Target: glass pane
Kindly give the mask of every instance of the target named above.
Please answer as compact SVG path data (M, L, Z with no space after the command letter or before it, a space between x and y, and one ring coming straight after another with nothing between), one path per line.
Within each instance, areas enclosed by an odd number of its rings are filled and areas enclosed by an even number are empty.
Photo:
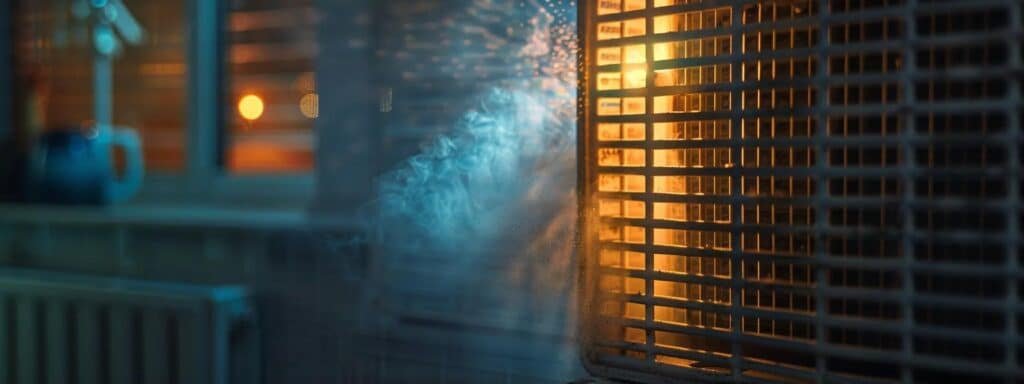
M227 36L230 47L227 54L228 110L228 129L225 162L229 171L237 173L281 173L304 172L312 170L314 161L313 151L314 145L313 123L319 112L314 72L314 65L318 52L316 32L320 16L315 7L315 0L232 0L227 25Z
M187 30L184 3L138 0L123 0L125 4L145 30L145 37L139 46L124 46L114 63L113 108L113 124L134 129L141 135L146 166L149 170L173 171L182 169L184 164L184 132L187 121L186 104L186 42ZM85 124L93 119L93 51L91 45L89 22L75 15L70 1L20 0L15 5L16 70L18 79L24 79L19 90L21 104L36 111L21 119L23 124L35 126L29 129L50 130Z

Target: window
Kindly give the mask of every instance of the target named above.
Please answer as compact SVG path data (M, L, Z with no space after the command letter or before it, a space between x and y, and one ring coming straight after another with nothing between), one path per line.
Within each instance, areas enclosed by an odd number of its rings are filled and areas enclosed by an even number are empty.
M160 171L181 171L185 164L184 134L187 120L186 42L187 30L185 10L180 2L125 0L125 4L145 28L146 36L141 45L126 47L114 62L113 123L119 126L130 127L138 131L144 143L144 159L149 170ZM15 5L15 69L17 79L28 79L20 91L21 103L38 103L40 113L39 122L46 130L83 124L93 118L92 47L89 35L89 22L76 16L70 1L18 1Z
M229 91L227 149L225 156L226 167L232 172L241 173L266 172L297 172L311 169L313 165L313 121L318 115L318 101L313 70L318 51L316 33L319 16L314 6L315 0L232 0L229 21L226 25L230 48L227 57Z
M122 0L144 29L145 37L141 44L125 46L114 61L113 124L135 129L142 137L144 157L149 174L188 176L198 167L206 174L254 175L306 174L313 169L314 125L319 110L313 70L317 53L316 32L319 15L312 0L233 0L229 2ZM23 112L30 105L38 105L39 125L50 129L83 124L93 119L93 50L90 39L90 20L77 15L88 12L87 1L19 1L13 2L16 79L29 79L15 91ZM199 95L217 95L222 105L211 110ZM188 40L193 34L201 37L196 43ZM207 78L195 73L217 73Z

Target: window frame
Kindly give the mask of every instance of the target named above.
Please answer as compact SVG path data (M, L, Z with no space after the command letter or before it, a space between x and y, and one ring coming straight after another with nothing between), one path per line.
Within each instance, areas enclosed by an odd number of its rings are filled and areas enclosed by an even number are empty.
M13 18L13 5L9 5L5 7L0 7L0 84L8 84L13 85L15 81L14 70ZM2 143L10 138L14 134L13 126L15 121L14 110L14 90L12 85L7 87L0 87L0 143Z
M188 0L183 3L187 25L186 60L186 125L182 131L184 166L180 171L147 171L140 192L129 201L136 203L159 203L248 206L305 208L314 201L316 164L311 169L294 173L232 173L226 168L225 155L229 144L228 137L228 70L225 60L228 47L226 25L229 14L229 3L220 1ZM14 14L15 4L0 7L0 52L6 52L0 59L0 76L15 80ZM0 88L0 117L10 123L0 125L0 138L5 138L13 134L14 110L14 87ZM314 123L312 135L317 136L316 130L318 125ZM316 159L318 146L314 144L313 151Z

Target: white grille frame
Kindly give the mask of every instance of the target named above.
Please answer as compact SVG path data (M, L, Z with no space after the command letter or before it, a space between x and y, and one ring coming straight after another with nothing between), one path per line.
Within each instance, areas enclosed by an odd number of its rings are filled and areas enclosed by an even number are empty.
M677 380L774 382L784 380L827 382L927 381L925 374L945 372L1009 383L1024 376L1020 354L1024 349L1019 329L1024 310L1019 291L1022 281L1020 246L1021 86L1024 3L1016 0L903 0L899 4L842 13L829 11L840 0L814 0L818 14L782 22L745 24L741 15L747 5L789 3L794 1L706 0L655 8L655 0L647 0L641 10L599 16L593 13L595 0L580 1L580 73L579 178L583 297L581 311L584 360L592 374L614 378L672 382ZM596 48L618 45L645 44L646 63L653 63L652 43L702 37L710 33L733 36L731 54L707 60L676 60L684 64L729 63L731 81L706 87L677 87L679 91L709 89L731 93L731 111L666 114L652 113L653 96L663 94L654 85L654 71L671 66L647 65L646 86L635 90L597 90L598 69L619 70L620 66L597 66ZM644 176L643 192L620 193L613 196L644 201L644 217L622 221L646 228L643 243L615 246L644 253L642 270L622 268L622 276L643 279L643 294L616 296L644 306L644 318L622 322L644 332L644 343L608 343L597 329L609 320L598 314L601 300L609 297L599 291L599 276L608 269L599 265L599 250L609 244L597 239L601 223L596 199L613 195L598 190L598 175L603 172L630 172ZM814 283L794 288L813 296L812 314L797 314L753 308L742 303L744 288L779 288L773 284L743 278L743 261L775 256L756 255L739 246L747 232L775 234L800 233L812 236L811 253L788 261L810 266ZM672 202L728 204L730 220L726 224L701 221L669 223L653 219L652 204L665 196L655 196L652 177L675 175L731 176L728 196L674 196ZM803 26L816 27L817 42L830 42L829 26L885 17L903 25L902 37L850 44L813 44L805 49L747 54L743 45L745 33ZM861 105L833 105L828 92L812 93L813 105L801 110L750 110L736 106L744 92L771 86L810 87L822 91L838 85L863 85L880 82L898 85L899 102ZM777 199L779 203L810 206L813 220L804 227L750 224L743 217L743 206L773 199L746 195L738 178L805 176L813 179L812 192L806 197ZM1007 50L1006 61L996 66L967 65L952 71L921 69L915 59L921 49L983 42L997 42ZM944 135L928 133L916 123L922 114L953 114L982 111L1005 114L1005 125L998 133ZM813 75L805 79L770 83L735 81L746 59L802 56L815 58ZM1004 29L919 36L918 20L927 15L993 10L1006 10ZM999 100L960 99L940 102L919 99L918 85L1002 77L1009 83ZM653 141L653 123L699 118L729 119L730 140ZM1002 164L967 167L946 167L916 163L920 150L938 145L953 145L1004 150ZM728 146L732 167L667 169L654 167L653 149L711 147ZM654 35L653 17L719 7L730 9L732 24L724 28ZM800 145L811 148L814 160L809 167L753 168L735 165L744 148L770 146ZM1006 187L1002 198L946 196L914 190L922 178L966 179L972 177L1001 179ZM829 75L830 56L880 51L900 52L902 62L897 72L838 76ZM1003 255L999 263L958 263L923 260L916 250L924 244L979 243L1000 248ZM728 231L730 250L697 249L671 250L653 243L652 228ZM800 138L746 139L743 119L788 115L810 116L814 129L811 135ZM685 273L670 276L653 268L654 254L661 252L729 259L729 278ZM700 301L668 301L654 294L654 279L677 282L722 284L731 291L728 305ZM999 212L1002 222L997 231L978 229L934 231L914 216L959 211ZM919 324L915 310L924 308L994 314L1003 317L999 331ZM729 315L731 327L724 330L655 321L652 307L658 305L718 310ZM994 282L1003 287L999 297L971 298L951 293L918 293L914 286L936 276ZM710 336L728 343L730 352L719 356L663 349L650 337L660 330ZM832 136L829 119L854 115L895 117L900 125L896 135ZM823 245L839 235L859 239L886 239L898 244L895 258L836 257ZM801 320L813 326L810 343L754 335L743 330L743 316L769 320ZM898 182L896 196L835 196L825 179L884 177ZM826 303L833 299L882 301L898 307L898 318L888 321L834 315ZM954 340L1000 349L1000 360L983 361L936 355L918 342L929 338ZM830 209L889 209L903 217L897 228L834 225ZM870 146L893 147L899 159L895 165L845 166L831 162L830 151ZM855 270L883 271L897 277L898 287L883 289L852 288L830 284L831 274ZM834 329L887 333L900 338L897 348L855 348L826 341ZM752 344L798 352L813 358L813 364L799 369L770 360L750 360L741 346ZM597 139L598 122L643 122L644 140L610 145ZM634 117L598 116L598 97L643 96L645 113ZM644 35L609 41L596 40L596 23L643 18L647 26ZM643 167L598 167L597 149L610 147L645 150ZM858 376L832 368L839 359L870 362L898 369L892 377ZM723 364L724 371L710 374L705 370L656 363L654 354L672 354L698 362ZM601 348L637 351L643 358L608 355Z

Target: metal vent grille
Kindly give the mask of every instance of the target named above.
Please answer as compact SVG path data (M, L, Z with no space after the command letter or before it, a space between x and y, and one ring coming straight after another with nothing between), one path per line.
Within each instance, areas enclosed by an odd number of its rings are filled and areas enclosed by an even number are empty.
M1013 382L1024 377L1023 325L1020 221L1022 6L1020 0L585 0L580 4L581 64L580 155L584 272L583 330L586 362L594 374L625 379L773 382Z

